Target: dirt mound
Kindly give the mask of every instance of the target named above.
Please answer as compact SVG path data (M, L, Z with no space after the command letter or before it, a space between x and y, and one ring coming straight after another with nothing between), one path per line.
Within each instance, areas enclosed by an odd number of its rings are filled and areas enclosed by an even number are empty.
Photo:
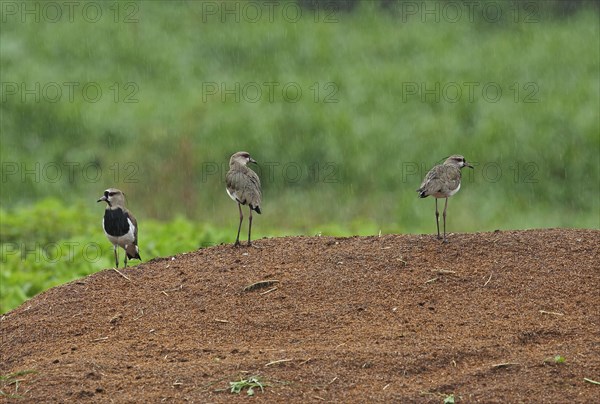
M153 261L123 271L107 270L44 292L1 318L1 391L23 397L17 402L65 401L114 402L227 402L233 399L246 400L246 389L239 396L229 393L229 382L257 375L267 384L263 392L255 388L255 397L273 402L441 402L449 395L466 402L595 402L600 394L600 386L585 379L600 381L600 231L559 229L451 235L449 244L442 244L432 236L402 235L345 238L301 237L256 240L257 248L235 248L225 245Z

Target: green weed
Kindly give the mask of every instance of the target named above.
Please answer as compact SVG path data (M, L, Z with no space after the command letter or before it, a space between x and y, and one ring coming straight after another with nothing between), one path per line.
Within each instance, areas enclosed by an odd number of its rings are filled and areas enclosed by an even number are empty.
M560 355L556 355L553 357L551 357L544 359L544 363L548 363L561 364L565 363L566 359L566 358Z
M230 386L230 392L233 393L240 394L245 388L248 396L253 396L255 392L254 389L258 387L263 392L266 385L264 381L258 376L252 376L248 378L233 382L229 382Z

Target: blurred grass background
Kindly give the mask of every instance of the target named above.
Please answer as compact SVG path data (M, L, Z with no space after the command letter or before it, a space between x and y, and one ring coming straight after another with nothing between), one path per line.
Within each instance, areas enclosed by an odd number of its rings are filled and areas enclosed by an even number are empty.
M69 17L63 5L61 17L41 2L3 2L0 33L2 186L0 193L0 240L2 244L1 313L46 288L112 265L112 251L100 227L104 206L95 202L105 188L115 186L127 193L129 206L140 222L140 250L144 260L234 240L238 217L236 205L225 195L224 179L230 154L245 149L257 159L263 184L263 213L254 222L254 237L300 234L348 235L386 233L434 233L434 200L418 200L415 190L428 169L450 154L461 153L477 167L465 173L462 190L449 203L448 228L455 232L554 227L600 228L600 38L597 2L522 1L434 2L386 1L328 2L301 1L251 2L218 1L82 2Z

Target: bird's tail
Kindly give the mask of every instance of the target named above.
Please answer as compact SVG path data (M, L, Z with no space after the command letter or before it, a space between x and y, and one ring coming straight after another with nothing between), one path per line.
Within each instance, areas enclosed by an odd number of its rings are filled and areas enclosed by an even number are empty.
M421 189L419 189L415 191L419 193L418 197L419 196L421 198L426 198L428 196L425 191L426 190L424 190L420 188Z
M138 246L131 244L132 245L127 245L125 249L126 253L128 259L137 259L141 260L141 258L139 254L139 251Z

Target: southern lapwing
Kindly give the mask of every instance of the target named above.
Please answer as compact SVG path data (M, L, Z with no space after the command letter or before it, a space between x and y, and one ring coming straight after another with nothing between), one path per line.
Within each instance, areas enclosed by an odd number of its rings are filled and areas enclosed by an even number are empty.
M236 240L234 246L240 246L239 238L243 217L241 205L249 205L248 247L251 243L252 211L254 211L261 215L260 205L262 196L260 179L254 171L247 167L247 163L258 163L246 152L240 151L231 156L229 164L230 168L226 176L226 189L228 194L238 205L240 218Z
M420 187L417 191L419 193L419 197L424 198L431 195L435 198L436 210L437 238L441 240L439 226L439 214L437 200L439 198L446 198L443 214L443 242L447 243L446 232L446 214L448 198L459 191L461 184L461 169L464 167L474 168L465 159L462 155L452 155L446 159L444 163L433 167L427 174Z
M127 259L140 259L138 244L138 230L137 221L125 206L125 195L118 189L110 188L104 191L104 194L97 202L105 201L107 204L103 221L103 229L109 241L113 244L116 268L118 268L118 258L117 245L125 250L124 266L127 267Z

